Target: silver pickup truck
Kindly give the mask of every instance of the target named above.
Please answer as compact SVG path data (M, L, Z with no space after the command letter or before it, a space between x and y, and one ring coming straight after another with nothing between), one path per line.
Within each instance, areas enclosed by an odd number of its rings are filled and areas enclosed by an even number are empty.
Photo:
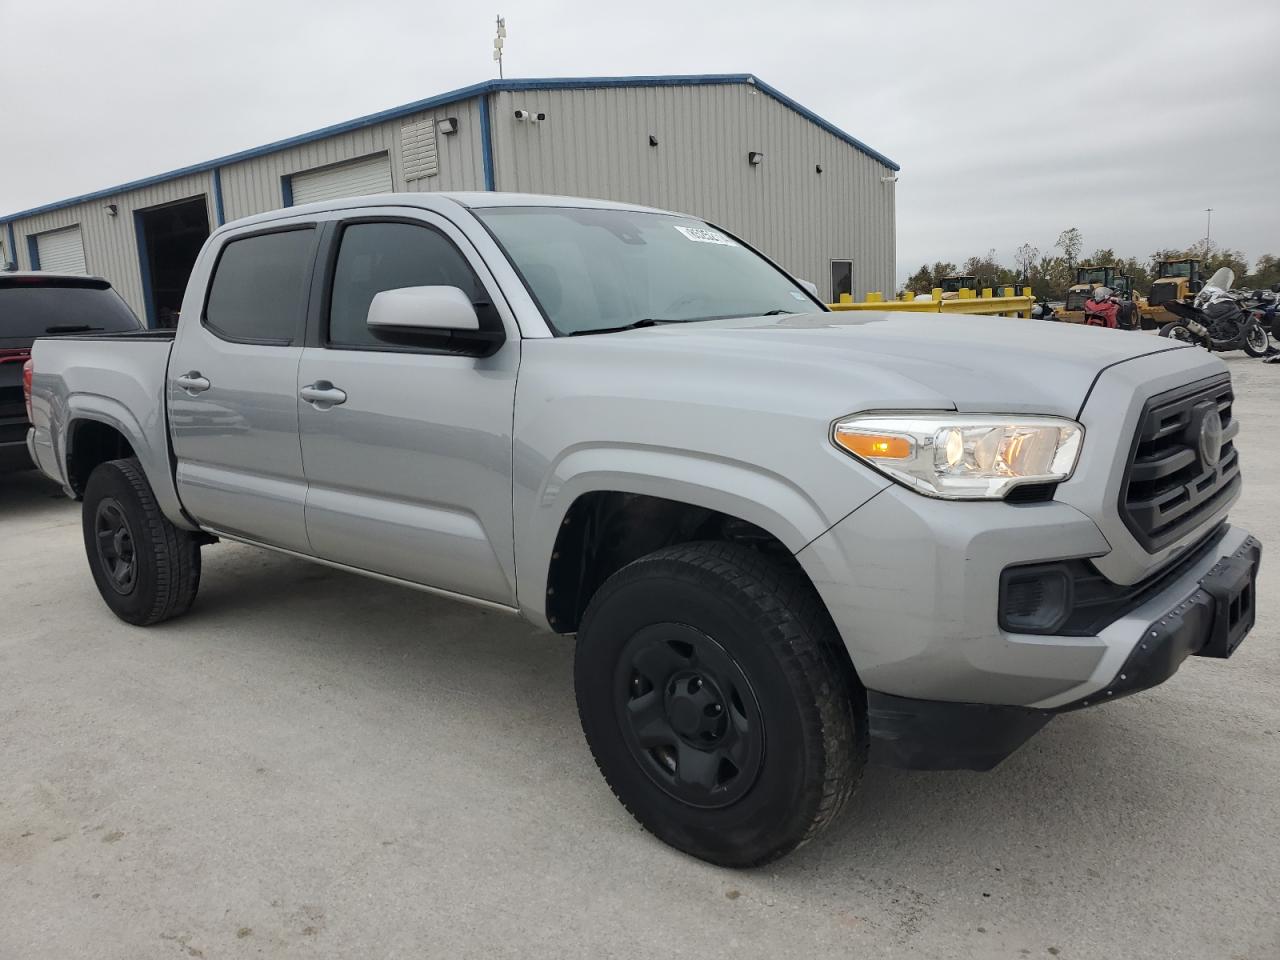
M177 331L37 341L32 358L30 454L82 504L88 564L105 603L128 623L149 625L188 611L197 593L202 546L233 539L519 615L576 640L575 687L585 737L611 789L645 827L673 846L720 865L760 865L811 838L840 812L868 761L931 769L993 767L1055 715L1161 684L1192 654L1227 658L1252 625L1260 544L1225 519L1242 486L1227 368L1205 351L1147 335L1002 318L831 312L803 285L731 233L689 216L599 201L484 193L386 195L286 209L229 224L212 234L193 268Z

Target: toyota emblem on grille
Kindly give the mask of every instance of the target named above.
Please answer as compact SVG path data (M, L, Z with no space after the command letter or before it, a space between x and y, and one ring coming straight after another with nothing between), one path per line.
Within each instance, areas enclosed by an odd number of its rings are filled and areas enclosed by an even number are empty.
M1198 448L1201 461L1207 469L1217 467L1221 456L1222 436L1222 427L1216 404L1203 404L1199 410Z

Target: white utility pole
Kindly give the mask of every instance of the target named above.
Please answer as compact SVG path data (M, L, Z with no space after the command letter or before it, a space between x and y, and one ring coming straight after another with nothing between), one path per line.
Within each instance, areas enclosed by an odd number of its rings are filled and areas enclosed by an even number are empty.
M503 48L505 39L507 35L505 20L500 14L496 18L496 34L493 45L493 60L498 63L499 73L500 80L503 78Z

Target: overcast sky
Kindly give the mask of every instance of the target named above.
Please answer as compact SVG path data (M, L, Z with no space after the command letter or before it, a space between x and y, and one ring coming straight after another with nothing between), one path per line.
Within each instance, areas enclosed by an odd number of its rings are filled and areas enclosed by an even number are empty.
M750 71L901 164L897 195L899 275L904 276L926 260L958 260L993 247L1007 263L1024 240L1048 253L1062 228L1081 227L1086 253L1101 245L1131 256L1188 244L1205 235L1205 207L1214 207L1212 238L1247 254L1280 253L1279 1L1247 0L1222 8L1202 3L1071 0L1063 3L865 0L680 0L617 4L601 0L494 0L498 8L423 0L113 0L109 3L0 0L0 215L194 163L492 77L493 12L507 16L507 77Z

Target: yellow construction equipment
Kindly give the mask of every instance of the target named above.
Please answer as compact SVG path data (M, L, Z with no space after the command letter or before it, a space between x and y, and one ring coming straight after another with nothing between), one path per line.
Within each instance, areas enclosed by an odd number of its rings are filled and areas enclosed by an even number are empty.
M1117 282L1121 279L1114 265L1085 265L1077 268L1076 281L1067 291L1063 308L1057 311L1057 316L1060 321L1072 323L1084 323L1084 305L1098 286L1105 286L1118 293ZM1132 282L1130 278L1129 285L1130 292Z
M955 299L961 296L960 290L978 290L977 280L976 276L960 275L954 275L941 278L938 287L942 292L943 299Z
M1146 300L1146 308L1141 312L1159 325L1169 322L1176 317L1164 305L1172 301L1189 301L1202 286L1199 260L1193 257L1159 261L1157 275Z

